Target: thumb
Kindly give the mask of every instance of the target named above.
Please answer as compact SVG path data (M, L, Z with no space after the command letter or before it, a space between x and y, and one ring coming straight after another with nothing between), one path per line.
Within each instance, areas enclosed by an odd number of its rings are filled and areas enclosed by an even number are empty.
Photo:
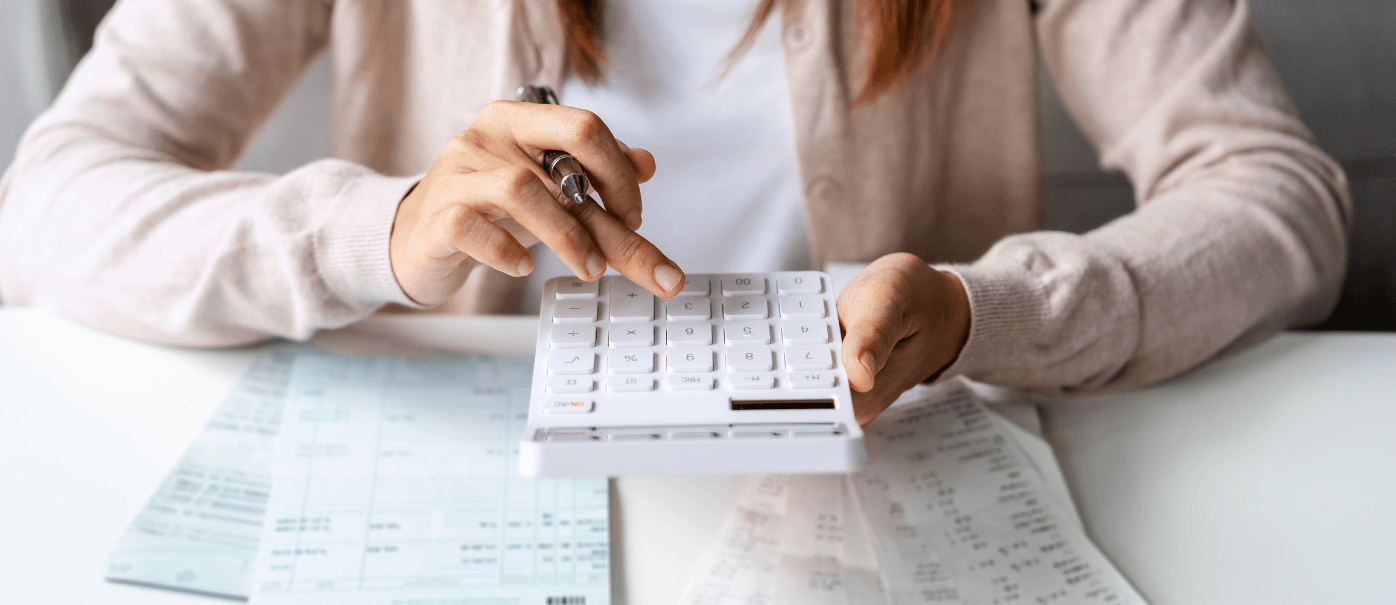
M840 321L845 333L842 346L841 358L849 379L849 385L855 391L865 393L873 389L876 376L890 357L893 349L902 336L903 310L894 297L877 296L856 284L851 284L839 298L838 307Z

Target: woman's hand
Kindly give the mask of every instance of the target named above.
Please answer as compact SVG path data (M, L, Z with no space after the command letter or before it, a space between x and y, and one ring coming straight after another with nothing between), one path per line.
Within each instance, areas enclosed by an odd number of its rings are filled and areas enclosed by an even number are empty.
M534 268L533 258L519 238L531 235L550 247L582 280L599 279L608 265L661 298L678 294L685 275L652 244L634 232L641 224L640 184L652 177L656 167L650 152L630 148L614 138L604 123L592 112L564 106L497 101L483 108L470 128L452 138L439 153L427 174L399 204L390 241L391 264L396 278L406 294L421 305L442 303L460 288L472 267L471 258L512 276L528 275ZM586 168L591 184L604 202L605 209L591 201L580 206L566 199L539 165L544 149L563 150L575 156ZM511 218L525 233L495 223Z
M970 322L968 297L959 279L952 274L934 269L913 254L897 253L880 258L859 272L842 291L836 303L843 332L842 359L852 389L855 415L860 424L867 424L892 403L901 393L946 367L957 357L968 333Z

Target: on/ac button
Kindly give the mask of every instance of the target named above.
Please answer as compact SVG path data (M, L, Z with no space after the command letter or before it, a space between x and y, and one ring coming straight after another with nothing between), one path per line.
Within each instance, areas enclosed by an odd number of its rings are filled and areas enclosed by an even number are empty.
M593 402L586 400L552 400L545 403L544 412L548 414L565 414L588 413L593 411L594 406Z

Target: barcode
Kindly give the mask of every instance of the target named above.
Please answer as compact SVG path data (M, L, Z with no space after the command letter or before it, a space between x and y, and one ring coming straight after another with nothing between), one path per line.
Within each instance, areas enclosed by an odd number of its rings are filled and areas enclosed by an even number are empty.
M585 605L586 597L584 596L550 596L546 598L546 605Z

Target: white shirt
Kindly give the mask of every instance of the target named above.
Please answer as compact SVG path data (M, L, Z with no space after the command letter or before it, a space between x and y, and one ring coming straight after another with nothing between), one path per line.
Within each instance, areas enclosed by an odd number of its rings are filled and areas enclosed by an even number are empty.
M645 221L639 231L688 273L790 270L808 268L809 259L778 26L778 15L771 15L751 50L719 81L720 64L747 26L754 3L750 0L720 0L698 3L667 0L619 0L608 2L605 17L607 63L604 83L594 88L570 77L559 92L560 103L596 112L621 142L651 151L658 167L653 179L641 187ZM544 245L531 248L537 262L524 296L525 307L535 311L543 280L572 273Z

